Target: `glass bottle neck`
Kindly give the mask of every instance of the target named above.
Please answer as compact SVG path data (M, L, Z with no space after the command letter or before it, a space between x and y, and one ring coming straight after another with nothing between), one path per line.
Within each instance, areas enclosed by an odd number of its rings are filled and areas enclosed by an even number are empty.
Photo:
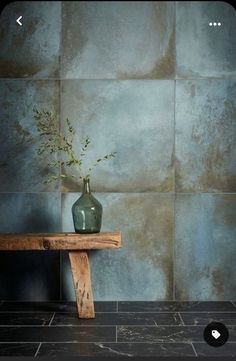
M90 186L90 180L88 179L84 179L83 182L84 182L83 187L83 194L89 194L91 193Z

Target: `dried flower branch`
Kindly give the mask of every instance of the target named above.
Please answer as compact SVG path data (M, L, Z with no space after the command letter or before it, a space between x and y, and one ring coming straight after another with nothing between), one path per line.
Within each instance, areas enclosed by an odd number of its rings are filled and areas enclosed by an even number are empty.
M90 178L91 172L100 162L114 158L117 152L113 152L101 158L99 158L88 168L87 173L83 168L83 160L86 155L86 152L91 141L87 135L81 142L80 153L78 157L73 145L74 139L76 132L68 117L66 120L66 135L62 135L58 127L55 114L52 112L45 110L40 111L36 108L33 108L34 116L39 134L43 139L37 151L38 155L43 156L45 153L51 155L58 155L60 160L54 160L47 163L50 168L57 168L61 170L62 166L71 168L69 175L61 173L59 176L52 175L43 183L50 183L55 180L69 177L78 178L70 172L73 168L78 170L80 179Z

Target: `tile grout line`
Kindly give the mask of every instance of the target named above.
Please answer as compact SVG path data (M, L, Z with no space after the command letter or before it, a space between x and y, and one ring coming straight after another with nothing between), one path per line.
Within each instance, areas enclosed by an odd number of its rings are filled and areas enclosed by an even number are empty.
M1 76L0 81L29 81L27 82L34 81L53 81L57 80L70 81L102 81L109 81L114 82L118 80L128 80L143 81L143 79L142 78L134 79L136 78L120 79L116 77L112 78L78 78L72 77L74 78L58 77L52 78L48 77L42 78L35 78L31 76L29 77L20 77L16 78L10 77L2 77ZM217 76L219 77L215 77L211 76L213 77L209 77L201 78L197 77L189 78L191 77L186 78L180 77L166 78L162 78L154 79L146 78L145 81L149 81L152 82L157 80L164 81L176 80L181 81L197 81L204 81L202 82L209 80L223 80L228 79L228 78ZM229 79L235 80L236 78L235 76L233 76Z
M116 327L116 341L115 341L117 344L117 324Z
M63 31L63 2L61 2L60 5L60 22L61 20L60 29L61 34L60 32L59 50L59 57L58 61L59 69L58 75L61 81L62 79L63 81L62 72L62 55L63 39L63 35L62 37Z
M96 193L108 193L122 194L126 193L135 194L155 194L160 195L164 194L164 195L168 194L187 195L217 195L215 196L222 195L236 195L236 192L176 192L172 191L166 192L144 191L136 192L128 191L124 192L120 191L103 191L99 192L93 192ZM0 194L41 194L52 193L71 194L80 192L80 190L76 191L27 191L0 191Z
M176 142L176 112L176 68L177 70L176 61L176 2L174 2L174 23L175 43L175 49L174 47L175 55L175 63L174 67L175 67L174 73L175 71L174 82L174 104L173 125L173 153L174 163L173 170L174 172L173 177L174 175L173 184L174 188L173 211L173 224L172 243L172 280L173 284L172 286L172 290L173 296L172 294L172 299L175 300L175 270L176 267L175 262L175 211L176 191L176 168L175 164Z
M207 313L214 314L231 314L231 313L235 314L236 312L235 310L223 311L214 311L210 310L196 311L172 310L174 311L119 311L119 313L136 313L141 314L139 313L150 314L173 314L181 312L181 313L192 314L209 314ZM96 312L99 313L114 313L112 312ZM64 313L62 312L57 312L60 313ZM68 312L63 312L66 313L70 313Z
M196 357L198 357L198 355L195 348L193 344L193 342L191 342L191 345Z
M174 130L173 148L174 166L174 186L173 205L173 225L172 244L172 262L173 266L172 270L173 274L172 273L173 280L173 284L172 289L173 295L172 297L174 301L176 300L176 296L175 292L176 288L175 281L175 271L176 267L175 256L175 249L176 229L176 175L175 156L175 152L176 146L175 142L176 122L176 118L175 120L176 114L176 81L174 81L174 126L173 124Z
M166 303L175 303L177 302L181 304L184 303L197 304L206 303L204 304L211 303L226 303L231 304L235 302L236 301L228 300L198 300L182 299L184 300L174 302L174 301L170 299L164 300L143 300L138 299L140 300L132 300L134 301L125 300L119 301L118 302L126 304L143 303L155 303L159 304ZM0 302L7 303L17 303L42 304L46 305L56 303L63 305L67 304L70 305L76 305L76 301L63 299L62 300L54 299L53 299L49 301L30 301L26 299L21 300L7 299L3 299L5 300L0 300ZM118 301L105 301L94 300L95 303L102 304L110 303L114 304ZM31 193L29 192L11 192L14 193ZM149 192L152 193L159 193L157 192ZM46 232L46 234L47 234L51 232ZM44 192L37 192L39 193L43 193ZM47 192L50 193L54 193L52 192ZM129 193L133 193L131 192L126 192ZM8 193L10 192L5 192ZM73 192L76 193L78 192ZM105 192L100 192L103 193ZM221 193L224 194L226 193ZM67 233L69 232L64 232Z
M220 314L218 315L225 314L236 314L236 310L234 311L210 311L212 310L204 311L179 311L175 310L177 311L119 311L119 313L124 313L124 314L128 313L147 314L173 314L181 312L183 315L183 313L188 314L209 314L207 313L214 314ZM0 314L25 314L32 314L30 313L37 314L49 314L53 312L47 311L21 311L13 310L11 311L0 311ZM76 315L76 312L64 312L56 311L55 313L66 315L72 315L70 314ZM98 314L110 314L117 313L112 311L106 312L99 312L99 311L95 313Z
M106 328L108 327L112 328L119 327L142 328L154 328L159 327L172 328L176 328L176 329L181 327L185 329L188 328L194 329L199 328L205 327L207 324L196 324L198 325L190 324L184 324L179 325L175 324L176 325L164 323L165 324L158 324L157 325L155 320L153 324L130 324L124 323L116 325L117 324L92 324L88 325L84 324L78 325L74 324L63 324L57 325L59 324L49 325L15 325L0 325L0 329L3 328L27 328L42 329L51 328L49 329L58 328L69 328L73 329L88 328L98 328L102 327ZM236 328L236 324L227 324L226 322L227 327L235 329Z
M179 311L178 314L182 323L182 325L186 325L185 324Z
M50 321L48 326L52 326L51 325L56 313L54 313Z
M42 344L41 341L35 353L34 357L37 357L39 350Z
M118 301L116 301L116 312L119 312Z
M0 344L27 344L35 344L35 343L52 344L93 344L98 342L116 344L154 344L151 342L147 342L149 341L144 342L140 342L120 341L116 343L117 342L111 341L89 341L85 342L65 341L42 341L44 342L36 341L3 341L5 342L0 341ZM190 342L188 341L180 342L182 341L171 341L173 342L167 341L161 342L156 342L156 344L190 344ZM206 344L206 342L202 341L192 341L196 344ZM236 345L236 341L227 342L227 344L231 344Z
M236 302L230 301L235 308L236 308Z
M62 40L62 32L63 24L62 20L63 16L63 11L62 6L63 8L63 4L61 1L60 7L60 11L61 11L60 15L61 21L60 29L61 33L60 39L59 62L59 89L59 131L61 131L61 127L62 107L61 103L62 95L62 88L61 69L61 60ZM59 295L60 301L62 298L62 252L60 249L59 254L60 254L59 263L59 268L60 266L59 273ZM60 165L60 170L59 168L60 178L59 184L60 196L60 226L62 232L62 191L61 193L62 188L61 169L61 163Z
M125 327L135 327L139 328L142 327L146 328L165 327L176 327L193 328L206 326L206 324L202 325L198 324L199 325L184 325L162 324L156 324L156 321L152 321L155 323L153 324L132 324L124 323L116 325L117 324L92 324L88 325L84 324L79 325L73 324L65 324L43 325L10 325L8 324L4 325L0 325L0 331L2 327L3 328L17 328L17 329L21 328L25 329L30 328L40 328L45 329L50 327L51 329L54 328L69 328L73 329L86 328L91 328L110 327L112 328L120 326ZM229 325L235 328L236 324L234 325Z
M62 295L62 250L59 250L59 298L61 301ZM60 228L62 231L62 194L60 191ZM61 173L61 164L60 166L60 175ZM60 125L60 121L59 119L59 123ZM60 183L61 185L61 181L60 179ZM60 115L59 116L60 118Z

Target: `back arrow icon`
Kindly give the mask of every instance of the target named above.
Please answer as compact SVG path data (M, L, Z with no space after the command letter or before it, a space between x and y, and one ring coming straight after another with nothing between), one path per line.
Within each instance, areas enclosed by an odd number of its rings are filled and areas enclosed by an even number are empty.
M22 25L23 24L19 21L23 18L22 17L21 15L16 21L21 27Z

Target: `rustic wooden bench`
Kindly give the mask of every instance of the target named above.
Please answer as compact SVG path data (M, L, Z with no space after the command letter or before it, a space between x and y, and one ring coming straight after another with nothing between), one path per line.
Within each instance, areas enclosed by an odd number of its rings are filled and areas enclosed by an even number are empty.
M0 251L22 251L33 250L37 251L58 250L64 250L69 252L69 256L72 272L74 284L78 314L79 318L95 318L93 296L91 283L90 268L88 254L88 250L121 248L121 232L99 233L87 234L69 233L52 233L48 234L44 233L26 234L0 234Z

